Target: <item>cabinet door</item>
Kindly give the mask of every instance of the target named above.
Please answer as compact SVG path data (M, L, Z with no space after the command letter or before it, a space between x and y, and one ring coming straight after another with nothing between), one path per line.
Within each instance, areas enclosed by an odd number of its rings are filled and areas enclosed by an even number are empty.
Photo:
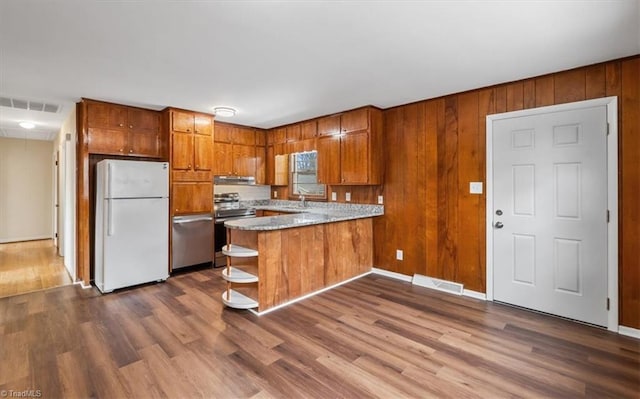
M272 135L273 143L276 144L281 144L286 142L286 129L284 128L280 128L272 131Z
M87 137L89 153L94 154L124 155L128 154L127 150L128 142L128 134L127 130L121 129L89 128Z
M171 163L172 170L191 170L193 163L193 135L181 133L172 133L172 146L173 150L172 154Z
M235 128L233 132L232 142L235 144L254 146L256 142L255 130L250 128Z
M302 134L301 129L301 125L299 124L294 124L296 125L291 125L287 127L286 128L286 141L289 142L297 142L301 140L301 136Z
M155 111L132 108L128 108L128 128L135 132L140 132L152 134L156 135L159 131L160 123L160 114Z
M255 146L239 145L234 144L232 149L233 159L233 174L240 176L255 176L256 171L255 156Z
M255 131L256 145L259 146L266 146L267 144L266 135L266 131L262 130L257 130Z
M317 133L317 122L318 121L315 120L307 122L301 124L301 135L300 139L302 140L306 140L313 139L316 137Z
M275 185L275 153L273 144L266 147L266 178L265 184L270 185Z
M172 121L171 120L172 130L174 131L186 133L193 133L194 129L194 117L192 113L186 112L176 111L172 111L171 115Z
M232 144L226 143L214 142L214 154L213 171L214 175L231 175L233 171Z
M256 171L255 176L256 180L256 184L266 184L266 164L265 160L266 152L266 148L263 146L255 146L255 163Z
M172 185L172 210L174 215L180 215L196 213L211 213L213 205L213 187L211 182L174 182Z
M340 115L335 115L326 117L317 120L317 135L319 136L336 135L340 133Z
M367 108L364 108L344 113L341 116L341 132L346 133L356 131L364 130L368 129L369 125L369 116Z
M216 122L214 132L214 141L219 142L231 143L232 137L232 129L229 125L218 123Z
M341 182L344 184L365 184L369 183L369 135L367 131L362 132L352 133L343 135L341 139L341 153L340 157L341 161Z
M124 130L127 120L127 107L113 104L89 101L87 103L87 123L89 128L93 127L98 128L123 128Z
M213 162L213 147L212 136L206 136L198 134L194 134L194 145L195 149L194 154L194 170L199 171L208 171L212 170Z
M318 175L318 182L325 184L340 184L340 136L334 135L336 136L328 136L318 137L317 141L318 161L317 159Z
M131 155L160 158L162 156L161 151L161 145L158 131L157 132L134 131L129 133L128 153Z
M196 134L209 136L213 136L213 120L211 116L204 114L196 114L194 118L194 122L195 124L194 128Z

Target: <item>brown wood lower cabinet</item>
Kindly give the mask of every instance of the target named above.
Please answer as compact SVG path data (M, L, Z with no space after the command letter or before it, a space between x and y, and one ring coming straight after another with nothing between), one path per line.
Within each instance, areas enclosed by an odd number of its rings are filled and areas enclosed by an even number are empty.
M172 185L172 192L171 194L173 215L181 215L197 213L211 213L213 204L213 187L211 182L174 182Z
M243 294L258 302L258 311L262 312L300 297L358 276L371 270L373 264L372 227L372 218L366 218L347 221L268 231L258 231L230 229L230 243L258 251L257 270L258 278L257 289L244 284L233 284L233 290L247 289ZM234 267L242 269L242 265L234 263Z

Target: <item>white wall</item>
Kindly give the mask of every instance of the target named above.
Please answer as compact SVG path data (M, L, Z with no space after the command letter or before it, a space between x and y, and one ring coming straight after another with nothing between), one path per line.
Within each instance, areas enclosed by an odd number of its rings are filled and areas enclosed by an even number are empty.
M53 237L53 172L53 162L52 158L53 146L52 141L31 140L8 138L0 138L0 242L9 242L49 238Z
M75 193L76 187L76 177L75 173L76 167L75 144L77 139L76 124L76 112L74 107L72 111L63 124L55 141L53 152L59 151L59 174L58 178L60 183L59 202L60 231L58 232L60 243L60 253L64 258L64 264L72 278L76 279L75 247L76 203ZM69 140L66 139L69 134Z

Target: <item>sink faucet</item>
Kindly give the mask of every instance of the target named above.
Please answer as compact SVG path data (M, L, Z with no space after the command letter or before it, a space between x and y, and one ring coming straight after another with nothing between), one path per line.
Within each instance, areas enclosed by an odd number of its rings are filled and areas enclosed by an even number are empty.
M302 207L306 207L306 200L304 195L300 195L300 199L301 205Z

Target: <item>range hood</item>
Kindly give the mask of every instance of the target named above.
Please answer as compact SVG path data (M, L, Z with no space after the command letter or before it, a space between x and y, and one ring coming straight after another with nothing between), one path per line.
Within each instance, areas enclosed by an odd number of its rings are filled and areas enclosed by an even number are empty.
M255 185L255 176L232 176L218 175L214 177L214 184L217 185Z

